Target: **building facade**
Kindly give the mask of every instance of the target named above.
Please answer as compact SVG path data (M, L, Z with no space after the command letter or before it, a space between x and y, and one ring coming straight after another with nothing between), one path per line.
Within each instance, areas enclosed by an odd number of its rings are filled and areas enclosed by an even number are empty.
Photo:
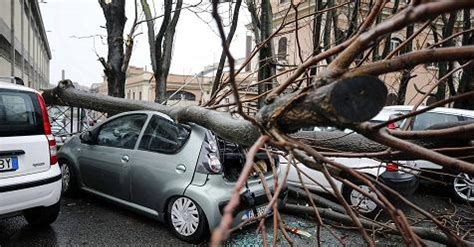
M296 16L294 11L290 11L286 17L288 8L291 8L291 1L287 0L271 0L273 15L273 29L275 30L279 28L283 21L286 23L293 22L293 24L285 26L273 40L274 51L276 63L283 66L277 66L277 73L299 65L302 59L304 60L313 54L313 23L315 7L315 0L300 0L298 7L298 23L294 22ZM404 104L414 104L425 96L421 93L437 82L438 72L438 68L433 64L426 64L417 66L411 70L411 78L407 86ZM389 92L387 104L395 104L394 99L396 100L398 91L402 76L400 71L383 75L379 78L386 83ZM334 13L338 28L344 33L349 27L352 9L347 4L339 8ZM423 49L435 43L432 28L427 28L419 34L413 40L413 50L418 50ZM406 31L402 30L397 32L392 33L389 46L391 52L406 39ZM361 5L358 17L358 23L361 23L367 15L373 1L365 0L361 0ZM386 3L381 15L383 20L392 15L393 1ZM319 40L323 43L325 27L327 27L325 19L327 15L322 15L321 36ZM330 36L329 43L334 45L337 41L334 32L333 27L330 26ZM322 60L316 67L319 72L327 66L326 60ZM380 54L385 46L385 39L381 39L377 47ZM373 59L372 55L365 52L361 57L367 57L369 62ZM425 23L416 23L414 29L416 31L422 27ZM342 5L349 1L336 0L334 5ZM405 8L407 1L401 0L399 9ZM442 25L437 19L432 25ZM425 104L432 99L429 97L422 102ZM461 26L457 25L454 32L459 31ZM460 45L460 37L455 40ZM322 50L325 51L324 44L321 44ZM284 75L278 80L285 80ZM294 30L298 28L297 32ZM380 57L377 59L384 59Z
M49 85L49 63L51 59L51 53L39 6L38 0L0 0L0 76L15 76L20 78L24 81L25 85L36 89L47 88Z
M167 92L166 94L168 99L167 104L172 105L176 104L181 105L198 104L207 99L209 94L210 88L212 81L212 77L201 76L185 75L169 74L167 82ZM129 66L126 79L125 88L125 98L134 100L138 100L154 102L155 98L155 86L156 84L152 72L148 71L144 68ZM107 95L107 84L105 76L104 81L100 83L96 83L92 87L93 92Z

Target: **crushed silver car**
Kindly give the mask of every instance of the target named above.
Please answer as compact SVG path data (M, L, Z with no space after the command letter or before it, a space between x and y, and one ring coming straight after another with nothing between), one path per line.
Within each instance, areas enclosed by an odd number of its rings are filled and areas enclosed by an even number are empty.
M219 225L224 208L230 199L236 181L246 160L243 149L239 146L216 137L209 130L194 124L185 125L176 123L166 115L150 111L139 111L118 114L90 130L68 140L61 149L58 155L63 177L63 194L72 195L81 190L100 196L156 219L167 223L172 231L181 239L190 242L197 243L207 237L211 230ZM241 193L241 203L235 215L234 226L243 220L258 215L268 201L259 174L252 174L245 188ZM268 157L265 152L257 156L255 161L260 167L265 163L264 178L270 189L273 190L273 173L271 167L272 160L278 166L278 157Z

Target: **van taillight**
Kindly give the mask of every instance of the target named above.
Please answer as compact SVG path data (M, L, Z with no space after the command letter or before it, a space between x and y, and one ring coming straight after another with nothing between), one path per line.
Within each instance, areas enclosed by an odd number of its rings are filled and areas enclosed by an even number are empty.
M38 101L40 105L43 122L43 125L44 133L46 136L48 141L50 156L50 165L56 165L58 160L57 155L57 151L56 142L54 136L52 135L51 126L49 120L47 109L46 105L41 95L37 94Z

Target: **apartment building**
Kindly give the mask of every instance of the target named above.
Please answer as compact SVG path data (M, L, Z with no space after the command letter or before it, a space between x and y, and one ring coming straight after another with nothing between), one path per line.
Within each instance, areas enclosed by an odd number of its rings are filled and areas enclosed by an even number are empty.
M38 2L37 0L0 0L0 76L15 76L21 78L26 85L36 89L47 88L49 85L49 63L51 59L51 53Z
M280 27L283 21L293 23L288 25L273 39L275 59L280 66L277 67L278 72L301 64L301 59L305 59L312 55L313 49L313 23L315 7L315 0L298 0L298 15L295 15L295 11L291 10L285 18L291 3L291 0L271 0L273 15L273 26L274 30ZM437 81L438 68L432 64L427 64L416 66L410 74L415 77L410 79L407 87L405 99L405 104L413 104L423 97L421 93ZM401 79L401 73L397 72L384 75L380 77L386 84L389 90L388 100L387 104L394 104L396 99ZM336 17L338 27L344 32L348 29L352 12L351 5L345 5L336 10L334 14ZM416 36L413 42L413 50L417 50L425 48L431 44L435 43L433 36L432 29L428 28ZM392 34L389 46L391 52L406 39L406 34L405 29ZM358 23L361 23L368 13L370 7L369 3L374 1L365 0L361 0L358 18ZM385 6L382 13L382 20L392 15L393 1L389 1ZM326 15L323 15L321 29L321 45L324 51L323 39L324 31L326 24ZM329 43L333 45L336 41L334 31L331 26ZM381 39L376 48L381 52L385 45L385 39ZM317 70L320 70L327 66L326 61L321 61L317 66ZM350 1L335 0L335 6L350 2ZM425 23L417 23L414 28L415 31L422 27ZM400 0L400 4L399 9L404 8L407 1ZM365 52L364 56L370 61L373 57ZM439 20L435 20L432 25L442 25ZM461 29L460 23L455 26L455 32ZM423 103L434 100L434 97L428 97ZM299 20L298 22L293 22L297 16ZM459 37L456 42L461 42ZM328 2L323 0L324 3Z

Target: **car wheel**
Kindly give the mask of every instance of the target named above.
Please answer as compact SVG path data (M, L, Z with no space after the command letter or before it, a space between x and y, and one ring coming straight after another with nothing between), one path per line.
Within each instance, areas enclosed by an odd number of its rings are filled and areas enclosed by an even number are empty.
M459 173L453 180L451 185L452 191L456 199L457 199L464 202L474 203L474 177L466 173Z
M54 222L57 218L59 214L60 210L60 202L57 202L57 203L47 207L39 207L26 210L25 210L23 214L26 220L30 225L37 226L41 226L48 225Z
M358 191L349 186L344 185L342 189L342 194L347 203L361 214L367 217L371 218L375 218L382 209L378 204ZM356 185L363 191L367 192L370 195L377 198L376 193L367 185L360 182L352 182Z
M73 169L69 163L67 162L61 162L60 165L62 177L62 195L68 196L71 197L76 196L78 193L78 189L76 177Z
M206 239L209 235L209 229L206 217L204 213L198 204L191 199L187 197L178 197L171 200L168 206L168 210L167 219L169 226L174 233L179 239L192 243L199 243Z

